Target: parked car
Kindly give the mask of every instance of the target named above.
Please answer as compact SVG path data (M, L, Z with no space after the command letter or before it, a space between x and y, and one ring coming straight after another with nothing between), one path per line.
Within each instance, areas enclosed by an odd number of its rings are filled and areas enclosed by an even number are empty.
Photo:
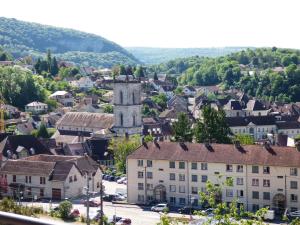
M110 177L109 175L107 180L110 181L114 181L114 176L110 175Z
M286 214L288 218L293 219L300 218L300 210L296 211L290 212L286 212L288 213Z
M114 224L123 218L121 217L119 217L114 215L113 217L108 218L108 224L112 225L113 224Z
M114 194L114 199L112 200L117 201L122 201L126 200L126 197L122 195L118 194L116 194L115 196Z
M189 206L185 206L181 208L177 211L181 214L193 214L196 210L197 212L197 209Z
M76 218L80 216L80 213L78 209L74 209L70 214L69 216L72 218Z
M105 201L109 201L109 202L113 201L114 197L114 195L105 194L102 198L104 202Z
M168 206L169 205L165 203L162 203L158 204L154 206L151 207L151 211L158 212L162 212L167 211L169 210Z
M131 219L127 218L123 218L119 220L116 224L117 225L131 225Z
M126 180L128 179L125 177L123 177L117 180L118 185L119 184L121 184Z
M209 208L205 210L202 210L201 212L209 217L215 216L214 215L214 209L213 208Z
M84 206L88 206L86 205L89 204L90 207L99 207L100 205L100 203L93 200L92 201L91 199L88 204L87 201L84 202Z

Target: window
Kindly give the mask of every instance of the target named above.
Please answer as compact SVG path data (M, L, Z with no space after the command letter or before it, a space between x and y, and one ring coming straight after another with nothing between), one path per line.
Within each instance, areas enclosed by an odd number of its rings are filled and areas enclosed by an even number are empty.
M100 182L97 182L97 186L95 187L100 188Z
M170 185L169 188L170 188L170 192L176 192L176 185Z
M293 176L297 176L297 168L291 168L290 171L290 175Z
M197 182L199 180L197 178L199 177L196 175L192 175L192 182Z
M77 180L77 176L75 174L74 176L74 182L78 181Z
M198 194L198 187L192 187L191 190L192 194Z
M153 173L151 172L147 172L147 179L152 179L153 177Z
M134 105L135 103L135 95L133 91L132 96L132 101Z
M46 182L46 181L45 177L40 177L40 184L45 184Z
M179 174L179 181L185 181L185 174Z
M231 189L226 189L226 197L233 197L233 190Z
M179 186L179 193L185 193L185 186Z
M237 172L243 172L243 165L237 165Z
M120 117L120 126L123 126L123 114L121 112Z
M147 167L152 167L152 160L147 160Z
M138 178L143 178L143 172L139 171L138 172Z
M134 128L136 125L136 116L134 115L132 115L132 124Z
M263 169L263 173L266 174L270 174L270 167L268 166L264 166Z
M270 187L270 180L264 179L263 182L263 186L266 187Z
M120 97L119 101L120 99L120 104L123 104L123 93L124 92L120 91L119 99Z
M140 202L144 202L144 195L138 195L138 201Z
M174 197L170 197L170 204L175 205L176 203L176 198Z
M170 180L175 180L175 173L170 173Z
M207 163L201 163L201 170L207 170L208 166L207 167Z
M31 188L29 188L27 189L28 193L28 196L31 196L32 194Z
M237 193L238 197L244 197L244 191L242 190L238 190Z
M144 190L144 184L142 183L138 183L138 190Z
M147 183L147 190L153 190L153 184L151 184Z
M263 199L266 200L270 200L270 192L263 192Z
M44 195L44 189L40 189L40 197L43 197Z
M13 182L16 182L16 175L13 175Z
M69 183L72 183L73 181L73 177L71 175L69 178Z
M290 200L293 202L298 202L298 196L295 194L291 194L290 196Z
M290 184L290 188L293 189L297 189L297 185L298 187L297 182L298 181L291 181Z
M201 178L201 182L207 182L208 178L207 175L202 175Z
M233 166L231 165L226 165L226 171L228 172L232 172L233 170Z
M236 180L236 184L239 185L243 185L243 178L237 178Z
M174 161L170 161L169 164L169 168L175 168L175 162Z
M31 176L26 176L25 179L25 183L31 183Z
M259 199L259 192L257 191L253 191L252 194L252 198L255 199Z
M185 162L179 162L179 169L185 169Z
M184 198L179 198L179 204L181 205L185 205L186 201L186 199Z
M255 211L259 210L259 205L255 204L253 204L252 207L253 212L257 212Z
M253 179L252 180L252 186L259 186L259 179L255 178Z
M252 173L259 173L259 166L252 166Z
M143 167L143 160L138 160L138 167Z
M197 170L197 162L196 164L195 162L191 164L191 169L196 170Z

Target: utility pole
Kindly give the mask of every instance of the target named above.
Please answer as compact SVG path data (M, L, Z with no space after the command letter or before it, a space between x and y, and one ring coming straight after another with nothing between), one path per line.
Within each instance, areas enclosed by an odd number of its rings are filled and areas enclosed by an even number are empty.
M89 190L89 175L87 171L86 174L87 180L86 195L86 199L87 197L86 201L86 205L87 209L86 208L87 219L86 221L87 225L90 225L89 210L89 193L90 195Z
M144 170L144 176L145 182L144 180L145 186L144 188L145 192L145 197L144 201L146 205L147 203L147 168L145 165Z
M101 178L100 189L100 202L101 200L100 205L101 203L100 208L101 206L100 211L101 215L100 213L101 216L100 225L103 225L103 221L104 223L103 218L103 185L102 180Z

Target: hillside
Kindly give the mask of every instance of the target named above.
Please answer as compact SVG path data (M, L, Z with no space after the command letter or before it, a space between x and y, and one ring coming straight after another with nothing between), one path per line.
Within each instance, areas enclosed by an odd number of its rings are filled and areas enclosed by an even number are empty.
M138 61L133 55L123 48L115 43L108 40L100 36L70 29L60 28L33 23L21 21L14 19L0 17L0 45L5 49L10 52L16 57L21 57L29 54L36 56L46 53L47 49L51 49L52 53L56 54L65 60L71 60L72 58L76 58L75 62L79 63L84 62L92 66L111 66L118 63L123 63L128 64L137 63ZM85 57L88 55L94 56L94 58L90 57Z
M198 55L199 56L210 57L214 57L223 56L233 52L241 51L242 50L247 48L245 47L236 47L214 48L157 48L135 47L127 47L126 49L130 52L142 62L146 64L156 64L165 62L178 58L182 58L194 56Z
M300 51L291 49L278 49L274 47L272 48L258 48L254 50L250 49L245 50L220 57L215 58L199 57L192 57L173 60L158 65L154 65L149 68L149 72L161 72L171 74L180 74L178 80L180 84L197 86L204 85L220 85L225 89L237 88L243 90L249 95L259 97L269 101L292 102L300 101Z

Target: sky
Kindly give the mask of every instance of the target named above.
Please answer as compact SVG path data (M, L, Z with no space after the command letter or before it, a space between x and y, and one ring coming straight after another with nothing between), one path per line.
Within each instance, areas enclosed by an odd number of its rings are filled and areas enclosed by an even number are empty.
M300 48L300 23L299 16L300 0L294 0L46 0L7 0L0 3L0 16L1 16L50 25L75 29L100 35L125 47L167 47L171 48L208 47L243 46L260 47L273 47Z

